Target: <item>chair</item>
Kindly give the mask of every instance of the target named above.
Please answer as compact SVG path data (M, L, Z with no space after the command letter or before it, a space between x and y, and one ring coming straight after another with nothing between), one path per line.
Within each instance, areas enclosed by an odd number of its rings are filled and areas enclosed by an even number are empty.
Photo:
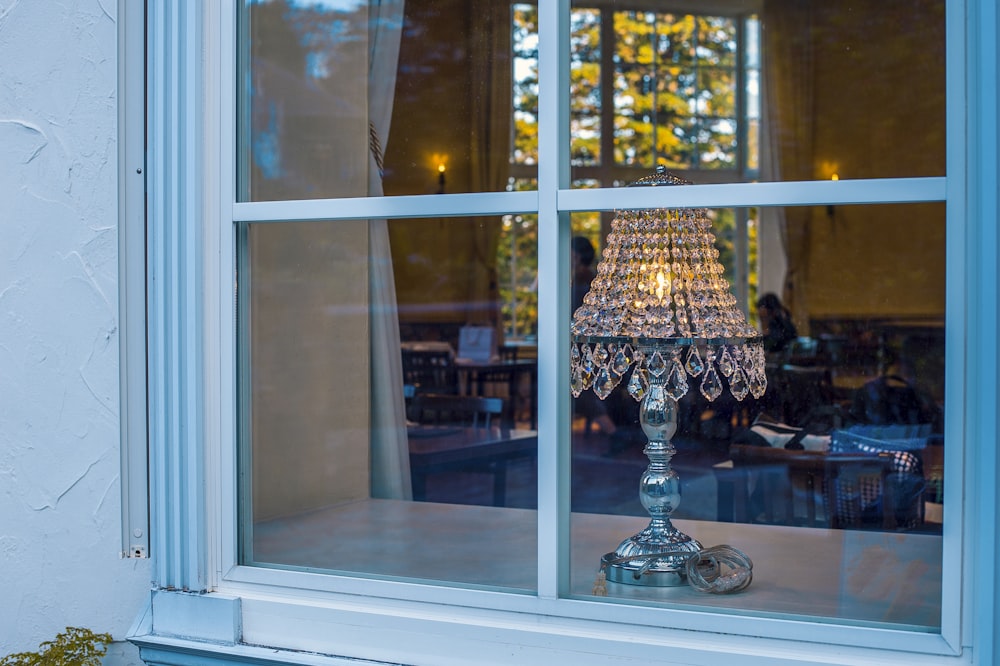
M482 428L488 429L494 425L494 417L503 417L505 412L504 399L496 397L462 396L437 394L418 394L413 397L410 407L410 418L419 423L435 425L460 425L465 427ZM508 424L501 419L500 427L505 428Z
M888 479L893 470L891 458L879 455L830 453L735 444L729 449L735 476L734 515L748 522L836 528L878 527L891 530L897 525L892 491Z
M417 392L454 394L458 393L458 382L452 352L447 349L409 349L404 347L401 351L402 357L403 380L405 384L414 386Z
M825 471L824 498L830 525L833 529L875 527L891 530L897 528L896 495L890 483L890 475L895 473L891 456L866 454L834 453L825 455Z
M777 397L780 402L778 407L783 422L801 426L805 425L808 418L818 405L834 405L834 393L830 368L823 366L799 366L785 364L775 374Z

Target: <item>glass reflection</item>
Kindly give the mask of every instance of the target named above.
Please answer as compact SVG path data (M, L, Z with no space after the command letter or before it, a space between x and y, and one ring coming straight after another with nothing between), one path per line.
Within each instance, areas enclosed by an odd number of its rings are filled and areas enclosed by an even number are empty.
M692 389L679 399L673 466L679 474L682 501L672 516L680 529L707 547L725 544L741 549L755 562L754 585L776 585L793 594L741 595L739 605L778 615L799 614L870 624L910 625L931 631L940 626L944 406L945 213L943 204L818 207L763 210L754 234L760 259L752 265L749 278L759 296L748 314L765 338L768 385L762 397L738 399L726 390L713 402ZM627 373L603 402L585 391L575 400L572 432L573 584L574 594L591 596L597 588L611 596L640 601L724 605L687 590L669 593L618 582L594 586L600 561L624 538L643 528L649 520L636 487L648 465L638 403L630 393ZM573 239L573 260L591 247L590 238ZM881 593L875 596L866 585L875 570L881 578ZM605 240L599 236L592 243L599 263ZM716 210L713 219L734 218L734 211ZM716 237L721 256L727 249L726 237ZM802 551L814 560L807 562L790 553Z
M495 267L500 220L447 219L386 222L382 220L257 224L242 228L239 279L241 418L242 563L352 573L367 576L432 580L448 584L520 591L535 589L535 515L537 479L536 349L533 344L507 344L499 333Z
M442 3L429 0L395 0L380 3L291 0L249 1L241 11L242 33L239 184L240 200L256 201L505 190L510 174L513 74L509 7L499 2L485 8L474 3Z

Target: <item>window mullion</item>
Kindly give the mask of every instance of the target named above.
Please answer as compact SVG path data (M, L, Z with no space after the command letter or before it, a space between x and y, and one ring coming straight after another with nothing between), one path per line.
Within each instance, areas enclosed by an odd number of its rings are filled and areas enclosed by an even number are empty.
M568 187L570 176L569 151L569 86L570 22L569 0L539 3L539 167L538 188L539 206L538 239L539 275L538 284L539 320L538 389L539 393L538 502L538 595L553 599L569 589L569 442L570 406L568 385L569 373L569 215L558 210L558 191Z

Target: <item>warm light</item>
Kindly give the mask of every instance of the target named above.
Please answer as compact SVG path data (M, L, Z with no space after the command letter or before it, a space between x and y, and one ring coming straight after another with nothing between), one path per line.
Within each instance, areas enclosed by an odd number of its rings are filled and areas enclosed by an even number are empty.
M434 153L429 156L428 165L438 173L445 173L449 159L449 155L445 153Z
M669 289L669 284L661 268L661 270L657 272L656 280L657 284L656 293L658 300L662 300L667 289Z
M818 165L816 173L817 178L823 180L821 179L839 180L840 162L833 160L822 160Z

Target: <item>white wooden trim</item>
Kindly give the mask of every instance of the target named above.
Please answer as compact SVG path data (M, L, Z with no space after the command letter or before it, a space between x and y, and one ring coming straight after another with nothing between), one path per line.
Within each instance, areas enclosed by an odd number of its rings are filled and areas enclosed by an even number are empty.
M961 296L966 306L965 388L963 421L966 439L964 470L968 474L964 507L966 587L970 594L968 644L973 645L981 663L996 663L1000 656L997 632L1000 627L1000 579L997 575L997 558L1000 554L997 542L1000 464L997 448L1000 441L998 418L1000 364L997 351L1000 315L997 265L1000 260L998 225L1000 214L997 185L1000 174L998 147L998 58L997 37L1000 24L996 4L988 0L969 2L966 18L966 113L965 140L967 175L964 203L968 230L965 246L966 290Z
M968 504L962 499L967 477L964 467L969 443L965 430L967 357L966 352L969 271L966 259L967 245L970 234L966 196L968 160L966 145L968 86L964 72L969 56L966 52L968 26L965 2L950 0L946 7L946 89L949 102L946 118L946 168L949 175L946 190L946 216L949 223L946 229L945 393L946 397L945 436L946 445L944 476L946 505L944 509L942 567L942 636L953 646L968 646L974 611L971 601L974 596L972 569L965 553L972 551Z
M218 428L217 467L214 476L217 481L217 491L214 495L217 530L217 543L213 573L215 586L237 564L238 524L237 504L238 490L237 422L236 291L236 229L232 216L232 202L236 200L236 157L219 163L219 196L217 202L217 230L220 262L215 272L221 296L218 301L216 315L219 319L217 362L219 381ZM220 155L235 156L237 127L236 62L227 55L236 53L235 0L220 0L217 18L220 38L219 55L219 90L232 92L220 95L218 123Z
M571 311L568 290L570 270L569 243L569 217L558 210L558 191L569 184L569 104L565 95L555 94L569 89L569 64L564 56L569 53L569 0L539 3L539 32L546 31L557 39L539 40L539 99L538 288L538 428L538 595L551 600L565 593L569 586L570 431L568 317L559 315Z
M142 558L149 554L147 425L146 414L146 322L145 201L146 191L144 86L145 82L144 4L118 0L118 36L119 144L118 159L119 187L118 216L119 260L120 438L122 513L122 556Z
M204 207L206 179L211 175L204 163L204 113L207 109L202 85L202 4L194 0L149 4L149 167L148 227L149 289L148 296L150 536L154 587L205 592L209 584L205 477L206 473L204 415L207 402L204 380L205 329L204 262L217 262L205 249Z
M317 220L327 221L369 218L382 219L475 216L536 212L538 208L538 193L531 191L519 192L476 193L437 195L372 197L266 202L246 202L233 204L232 219L241 222L272 222L284 220L304 221Z

